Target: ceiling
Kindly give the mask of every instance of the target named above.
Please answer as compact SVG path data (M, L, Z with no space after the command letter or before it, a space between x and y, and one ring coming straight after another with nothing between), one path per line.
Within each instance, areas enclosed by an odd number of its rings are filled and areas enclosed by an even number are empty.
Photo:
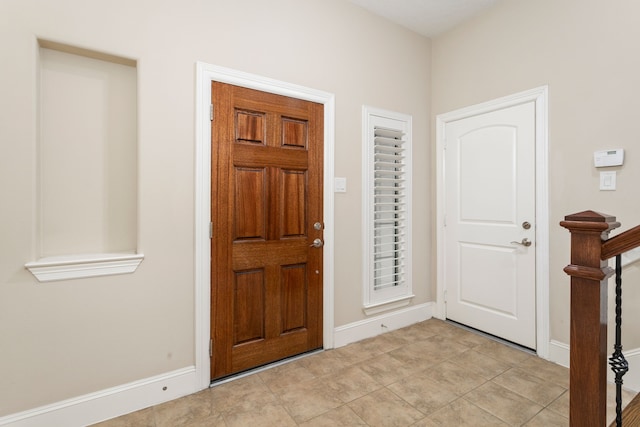
M459 24L482 11L494 5L499 0L348 0L362 7L377 15L381 16L427 37L433 37Z

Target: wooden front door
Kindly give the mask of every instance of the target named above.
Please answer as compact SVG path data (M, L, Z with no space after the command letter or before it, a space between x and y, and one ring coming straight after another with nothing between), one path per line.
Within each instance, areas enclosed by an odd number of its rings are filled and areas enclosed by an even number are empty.
M317 240L321 244L323 237L323 105L226 84L212 82L212 97L214 116L212 123L212 201L211 213L213 237L211 243L211 333L212 343L211 376L216 379L288 357L322 347L322 299L323 283L322 246L312 244Z

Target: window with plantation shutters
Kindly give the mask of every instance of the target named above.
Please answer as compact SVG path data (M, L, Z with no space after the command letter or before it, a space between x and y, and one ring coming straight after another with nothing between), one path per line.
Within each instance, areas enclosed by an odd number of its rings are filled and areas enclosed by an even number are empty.
M365 234L364 303L365 311L374 313L400 304L406 304L412 296L410 270L410 253L411 161L411 116L372 108L363 107L363 147Z

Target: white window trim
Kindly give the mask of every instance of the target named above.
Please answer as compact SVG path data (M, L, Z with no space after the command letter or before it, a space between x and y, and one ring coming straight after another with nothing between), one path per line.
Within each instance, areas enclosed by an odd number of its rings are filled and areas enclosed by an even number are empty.
M363 308L366 315L374 314L408 305L413 297L411 268L412 252L411 236L412 230L411 222L412 200L412 117L408 115L367 106L363 106L362 113L362 135L363 157L362 163L363 183ZM404 282L399 286L379 291L373 290L373 206L374 202L373 193L374 182L373 159L373 147L372 142L375 125L402 130L405 134L406 144L405 156L406 160L406 230Z

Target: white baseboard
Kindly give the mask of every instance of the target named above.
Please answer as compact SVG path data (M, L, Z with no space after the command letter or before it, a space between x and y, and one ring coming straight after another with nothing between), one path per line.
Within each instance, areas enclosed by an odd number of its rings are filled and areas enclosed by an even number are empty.
M549 345L549 349L548 360L555 363L568 368L570 359L569 354L569 345L555 340L550 340Z
M637 349L625 350L623 353L629 365L629 370L623 378L623 388L636 392L640 392L640 348ZM549 345L549 360L565 367L569 367L570 363L570 354L569 345L552 340ZM607 381L613 383L615 379L613 372L609 369L607 371ZM609 357L610 353L606 356Z
M196 392L198 383L195 366L182 369L89 394L7 416L0 418L0 426L23 427L62 426L68 427L89 425L155 405Z
M334 347L337 348L364 339L376 336L382 333L394 330L429 319L433 316L433 302L408 307L404 309L383 314L363 320L334 328Z

